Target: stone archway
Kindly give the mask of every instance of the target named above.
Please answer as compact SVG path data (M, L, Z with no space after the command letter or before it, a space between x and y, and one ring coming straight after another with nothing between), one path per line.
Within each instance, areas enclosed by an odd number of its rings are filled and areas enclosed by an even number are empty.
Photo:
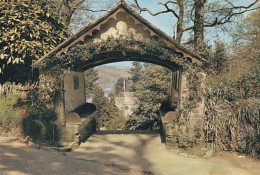
M33 66L38 68L41 74L53 74L53 70L57 68L62 68L63 72L59 72L65 76L62 79L63 83L61 99L56 106L60 125L67 125L66 116L71 112L85 103L84 79L83 72L87 69L107 63L122 61L139 61L153 63L169 68L173 71L172 86L172 96L176 99L172 99L180 104L183 86L185 79L182 78L183 66L186 64L192 64L202 66L206 61L196 54L177 43L171 38L137 14L122 0L117 6L112 9L105 15L89 24L55 48L49 53L34 63ZM65 70L70 70L69 73ZM174 93L179 95L173 95Z

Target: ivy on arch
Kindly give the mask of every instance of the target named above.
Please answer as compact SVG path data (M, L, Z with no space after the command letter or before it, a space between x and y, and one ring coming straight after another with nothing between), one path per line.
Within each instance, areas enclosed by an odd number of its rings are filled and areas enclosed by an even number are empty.
M102 40L98 42L93 42L93 40L89 42L83 44L77 43L65 53L61 53L60 56L54 56L50 59L47 60L40 63L40 67L49 68L59 63L61 67L65 69L77 69L77 65L84 65L88 61L92 60L97 55L101 53L107 53L111 51L131 51L140 53L141 58L143 54L147 54L153 56L154 61L165 63L163 62L167 61L173 64L180 66L180 67L189 65L191 64L188 59L183 58L183 56L179 53L177 53L170 49L166 47L161 43L153 39L139 39L132 35L122 35L115 38L111 37L106 40ZM154 60L156 56L157 60Z

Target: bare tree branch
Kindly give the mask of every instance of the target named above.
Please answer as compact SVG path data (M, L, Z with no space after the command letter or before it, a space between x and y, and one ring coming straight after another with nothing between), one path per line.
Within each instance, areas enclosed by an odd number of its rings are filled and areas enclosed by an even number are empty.
M231 18L234 16L242 14L246 12L252 11L258 9L259 9L259 7L257 8L244 10L244 11L230 13L230 15L222 18L223 19L218 20L218 22L213 26L217 25L221 25L226 23L231 22Z
M162 3L158 3L164 6L166 7L164 8L166 8L168 12L172 12L175 17L178 18L179 18L179 15L173 10L168 7L169 2L170 3L177 4L177 3L172 1L168 1L164 4Z
M95 10L88 8L84 7L80 7L76 9L81 10L85 10L91 12L104 12L109 11L107 9L103 9Z
M232 7L230 8L235 9L248 9L254 6L255 4L259 2L259 0L256 0L247 6L235 6L234 4L227 0L227 1Z
M260 1L258 0L256 0L252 3L247 6L236 6L227 0L228 4L229 4L233 7L219 9L210 11L211 12L215 12L213 13L224 11L228 11L228 14L221 18L216 17L213 22L209 22L205 21L204 23L204 27L214 27L220 25L227 24L225 23L231 22L232 17L242 14L246 12L252 11L258 9L260 9L260 7L252 8L255 5ZM193 30L194 26L194 25L187 27L183 29L184 33L186 31ZM237 10L239 9L239 11L237 12L234 11ZM243 9L245 10L240 10ZM192 18L192 15L191 16Z
M226 11L233 11L238 10L249 9L255 5L260 1L258 0L256 0L252 3L247 6L235 6L234 4L227 0L228 4L232 5L230 6L232 7L228 7L219 9L212 10L207 12L210 13L216 13Z
M154 13L149 10L150 9L144 8L143 8L139 5L138 0L134 0L134 2L135 2L137 6L141 13L142 12L144 11L149 13L150 15L155 16L159 15L160 14L167 13L171 12L176 18L179 18L178 14L173 10L168 7L169 2L170 3L172 3L176 4L172 1L168 1L164 4L160 3L158 3L165 6L166 10L161 11Z

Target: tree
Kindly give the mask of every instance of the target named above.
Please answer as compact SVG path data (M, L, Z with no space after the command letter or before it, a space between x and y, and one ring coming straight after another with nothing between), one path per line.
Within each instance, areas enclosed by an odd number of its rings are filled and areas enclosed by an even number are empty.
M216 75L207 77L208 81L208 88L205 89L207 95L205 99L206 109L206 117L207 129L205 133L206 139L217 146L221 149L236 151L246 153L259 158L259 150L258 145L260 141L259 132L259 127L260 123L259 116L259 112L260 100L259 102L260 92L259 88L260 86L260 46L259 42L260 36L260 22L259 18L260 12L259 10L250 13L238 26L237 31L234 32L234 44L231 46L232 52L229 53L229 70L216 76Z
M238 28L234 35L234 43L232 48L233 54L230 61L230 69L233 71L229 73L231 74L233 80L237 81L237 88L239 91L239 96L244 98L255 97L259 97L260 93L259 89L260 83L260 43L259 44L260 36L260 22L259 18L260 12L259 10L251 13L246 17L242 23L238 25Z
M59 13L61 17L62 15L64 23L68 26L71 26L73 30L77 30L78 28L84 24L88 23L88 20L94 18L94 14L107 11L108 7L112 6L110 5L116 2L114 1L116 0L109 1L105 1L103 0L98 2L98 3L92 0L50 0L53 2L57 5L57 9Z
M215 49L211 58L209 61L212 63L213 73L217 75L221 74L227 71L228 69L228 63L229 59L226 52L225 44L221 42L216 42L215 45Z
M93 97L94 90L97 89L97 80L99 79L98 75L98 71L93 68L91 69L90 69L84 72L85 78L85 92L87 97L89 98Z
M96 117L98 119L98 123L99 127L107 127L105 128L111 130L120 129L124 129L125 125L125 119L122 115L122 114L119 110L115 104L115 100L113 95L111 94L110 93L109 98L105 97L103 90L99 87L98 87L93 91L95 91L94 93L93 104L95 104L97 108Z
M247 62L255 64L259 64L259 60L260 50L259 51L260 45L259 41L260 39L260 22L259 18L260 12L259 10L251 13L246 17L242 23L238 25L237 31L233 34L234 41L233 54L234 52L236 56L242 57L246 57L251 58L247 60Z
M128 122L128 127L133 129L151 129L159 127L160 117L159 109L162 102L170 98L170 89L171 71L168 69L157 65L151 64L144 70L141 76L140 81L138 81L138 85L136 89L135 95L137 99L137 107L134 113L135 116L133 120ZM135 126L131 126L133 122Z
M184 32L193 31L193 39L194 47L195 51L198 51L204 47L204 32L205 28L212 27L222 26L233 21L233 19L239 15L252 10L259 8L257 4L260 0L255 0L250 2L242 3L246 5L239 4L239 2L235 1L225 0L221 1L217 0L208 0L210 1L202 0L170 0L163 3L158 3L164 7L164 10L159 11L154 13L146 8L142 8L139 4L138 0L134 0L137 7L141 12L145 11L154 16L166 13L171 13L177 20L177 29L173 32L177 34L175 38L177 42L181 43L183 34Z
M114 87L114 94L117 96L118 95L122 92L126 91L130 91L131 80L128 79L124 77L120 77L117 81Z
M133 84L132 83L131 91L134 91L132 92L136 91L136 85L137 83L140 79L142 72L142 66L140 62L135 61L132 63L133 67L131 68L129 73L130 73Z
M97 110L101 112L103 110L104 106L106 106L108 103L108 99L105 97L103 89L101 87L97 86L94 90L94 95L92 103L96 106Z
M22 0L18 1L1 1L0 4L0 64L1 82L10 81L21 82L25 82L29 80L31 68L30 67L33 61L38 59L42 56L47 53L61 42L67 37L66 29L61 19L53 10L51 5L48 5L48 1L26 0Z
M124 84L125 78L121 77L117 80L117 81L114 87L114 91L116 92L114 92L116 96L120 94L119 93L124 91Z

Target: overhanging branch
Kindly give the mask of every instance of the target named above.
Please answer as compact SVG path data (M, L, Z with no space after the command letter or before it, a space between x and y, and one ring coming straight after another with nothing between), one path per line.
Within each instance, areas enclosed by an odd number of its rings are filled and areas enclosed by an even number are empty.
M140 11L141 12L146 11L144 12L148 12L149 14L153 16L157 16L157 15L171 12L176 18L179 18L178 14L173 10L169 8L168 4L170 3L177 4L173 1L167 1L167 2L163 4L164 3L158 3L160 4L164 6L165 6L166 10L164 10L154 13L147 8L143 8L139 5L138 0L134 0L134 1L137 6L137 7Z

